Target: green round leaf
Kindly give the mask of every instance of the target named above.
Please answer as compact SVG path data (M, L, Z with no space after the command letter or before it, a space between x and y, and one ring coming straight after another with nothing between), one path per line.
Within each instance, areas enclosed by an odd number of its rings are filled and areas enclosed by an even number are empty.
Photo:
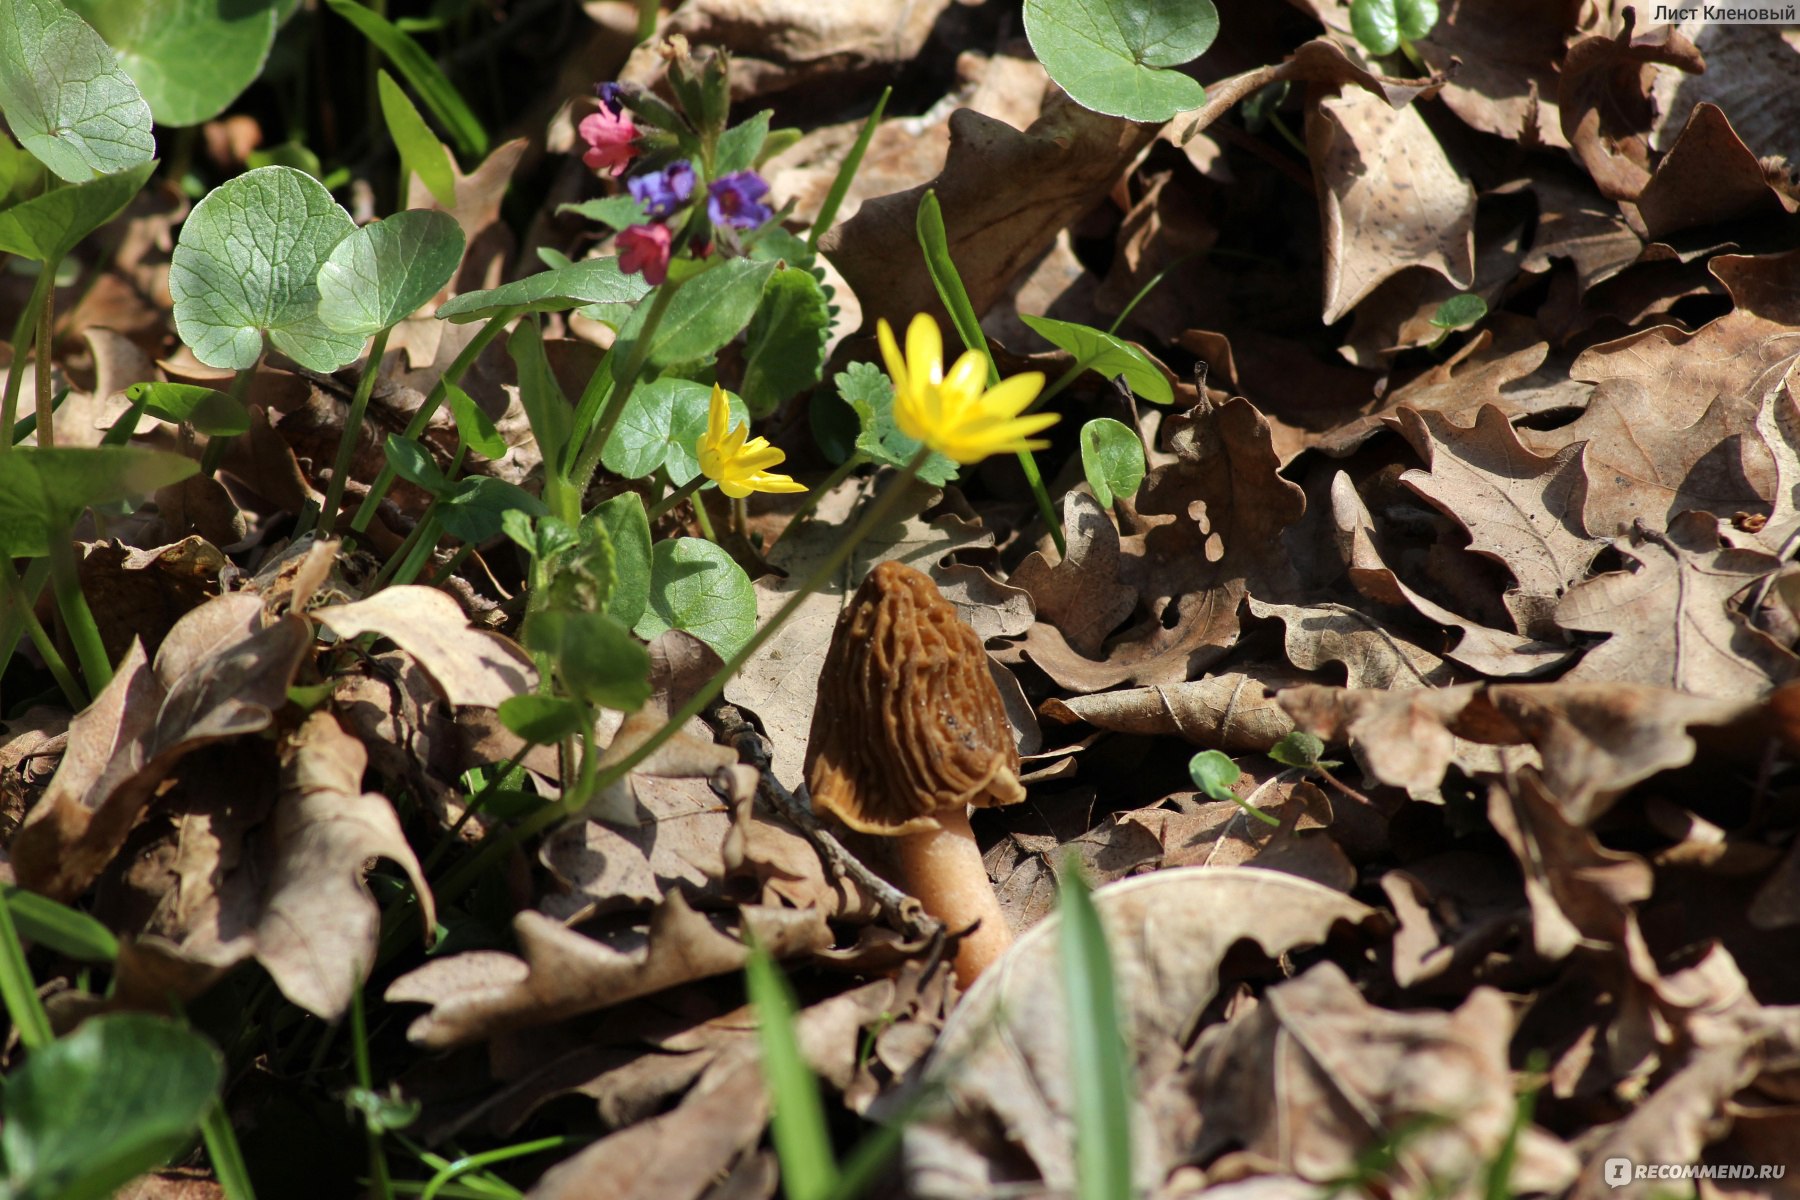
M818 382L825 362L825 348L831 321L827 299L818 281L809 271L789 267L778 270L765 285L762 301L747 330L742 391L751 414L760 417L769 414L788 399Z
M315 178L292 168L272 165L245 173L216 188L197 204L183 225L171 264L169 281L178 333L200 360L208 365L239 370L253 366L260 356L265 333L277 348L311 370L330 373L359 356L364 338L331 330L318 316L317 273L332 249L355 228L350 217Z
M615 257L590 259L538 273L503 286L457 296L437 309L435 316L458 323L486 319L508 308L530 312L560 311L592 304L635 304L650 288L641 277L620 272Z
M233 436L246 432L250 426L249 413L241 403L228 394L210 388L163 382L145 382L132 385L125 390L126 397L134 403L142 400L148 413L163 420L179 424L184 423L205 436Z
M649 652L620 623L604 613L554 610L531 614L522 632L527 649L548 655L565 686L580 700L620 711L636 711L651 695Z
M606 469L624 478L644 478L662 466L677 487L692 481L700 472L695 445L706 430L712 387L683 379L665 378L635 387L601 456ZM733 425L750 420L746 404L738 397L727 392Z
M61 536L84 508L127 500L136 500L197 473L199 465L195 460L171 453L138 447L103 446L75 448L18 447L7 453L5 470L0 471L0 552L15 557L47 556L51 537Z
M273 0L69 0L69 6L87 19L117 54L121 66L134 79L158 123L173 126L196 125L217 115L260 76L275 37L279 5Z
M140 190L157 164L152 159L121 172L49 191L0 212L0 250L43 262L59 260L69 253L85 236L117 215Z
M1281 739L1267 751L1268 757L1286 766L1303 768L1310 767L1319 761L1324 751L1324 742L1315 735L1301 731L1294 731Z
M0 109L20 143L57 176L69 182L81 182L128 169L152 158L155 147L150 106L98 33L58 0L0 0Z
M606 530L614 552L614 585L608 597L606 611L626 627L634 626L643 614L648 602L651 574L651 536L646 512L637 493L627 492L611 498L597 506L586 519L599 521Z
M1365 49L1378 56L1395 52L1402 38L1412 41L1427 37L1438 18L1438 7L1434 0L1353 0L1350 13L1352 32Z
M473 476L459 481L451 493L440 498L436 516L447 533L468 544L477 546L502 533L506 512L518 511L534 517L548 511L541 500L517 485L485 476Z
M682 629L699 638L725 658L730 658L755 632L757 613L755 592L749 577L724 549L711 542L694 538L678 538L657 543L652 552L649 606L633 630L647 640L670 628Z
M466 239L454 218L433 210L406 210L352 231L332 249L318 273L318 315L326 326L338 333L367 337L400 322L432 298L451 278L460 263Z
M1236 800L1230 788L1239 778L1241 773L1233 761L1221 751L1209 750L1195 754L1190 760L1189 767L1190 776L1196 787L1213 800Z
M1085 476L1102 508L1110 508L1116 498L1129 498L1134 496L1146 473L1146 459L1138 434L1121 422L1108 418L1096 418L1084 424L1080 437L1082 461Z
M1480 295L1473 293L1461 293L1446 300L1438 307L1430 321L1431 326L1447 330L1456 330L1468 328L1483 319L1489 311L1487 303Z
M132 1178L163 1163L190 1140L219 1089L223 1074L223 1057L204 1037L168 1019L140 1014L106 1014L90 1019L72 1034L31 1053L24 1066L8 1077L3 1101L4 1120L0 1138L5 1153L8 1195L18 1200L102 1200Z
M1146 353L1113 335L1084 325L1022 314L1021 319L1032 329L1051 343L1075 356L1079 365L1109 378L1123 375L1135 394L1154 403L1171 404L1175 398L1169 380Z
M1200 107L1205 101L1205 90L1197 81L1171 68L1189 62L1204 52L1218 34L1218 14L1211 0L1024 0L1024 26L1032 48L1052 79L1080 104L1096 112L1142 122L1164 122L1180 112Z
M564 738L578 735L589 721L586 709L577 702L565 698L536 694L523 694L503 700L496 711L500 721L508 730L534 744L555 745Z

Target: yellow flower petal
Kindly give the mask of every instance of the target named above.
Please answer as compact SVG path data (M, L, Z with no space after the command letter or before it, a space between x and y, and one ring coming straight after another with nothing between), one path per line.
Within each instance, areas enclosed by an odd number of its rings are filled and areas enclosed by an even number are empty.
M893 383L896 398L908 394L908 371L891 327L884 317L878 320L877 332L878 340L883 359Z
M906 363L913 390L917 394L922 384L938 384L942 379L943 342L935 319L921 312L912 319L907 330Z

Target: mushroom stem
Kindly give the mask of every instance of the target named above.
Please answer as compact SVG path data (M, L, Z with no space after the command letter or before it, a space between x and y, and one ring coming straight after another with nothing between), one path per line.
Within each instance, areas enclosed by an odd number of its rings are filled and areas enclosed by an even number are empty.
M970 824L966 808L935 813L940 828L896 837L897 862L903 886L918 899L926 911L956 933L979 922L979 927L960 940L954 966L959 983L966 989L1012 943L1012 933L995 895Z

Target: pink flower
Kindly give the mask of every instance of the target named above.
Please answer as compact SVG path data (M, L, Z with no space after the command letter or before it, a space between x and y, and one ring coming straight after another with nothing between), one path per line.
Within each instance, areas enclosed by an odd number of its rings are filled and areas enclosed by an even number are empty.
M578 127L579 136L590 146L583 156L584 163L591 169L598 171L609 169L615 178L622 174L638 152L635 143L637 131L629 113L623 110L616 112L603 108L583 118Z
M619 268L626 273L641 273L646 281L652 285L658 285L666 279L671 250L671 233L667 226L658 224L632 226L617 234L616 244L619 251Z

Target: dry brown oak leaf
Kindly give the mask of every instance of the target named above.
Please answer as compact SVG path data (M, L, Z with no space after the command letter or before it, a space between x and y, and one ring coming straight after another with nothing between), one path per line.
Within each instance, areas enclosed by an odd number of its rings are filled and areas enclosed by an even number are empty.
M1144 534L1125 539L1124 580L1138 589L1147 617L1112 640L1099 663L1074 651L1058 630L1040 623L1028 630L1022 652L1063 687L1085 694L1129 682L1150 685L1187 682L1220 657L1239 639L1239 605L1254 585L1259 594L1280 594L1293 572L1281 545L1281 533L1304 514L1304 492L1280 476L1268 420L1248 401L1238 396L1221 406L1201 405L1171 439L1176 462L1152 471L1139 492L1138 512L1157 522Z
M1684 129L1636 200L1648 237L1656 242L1689 228L1738 221L1778 222L1794 213L1795 201L1774 187L1755 153L1741 140L1724 112L1713 103L1701 103L1693 108Z
M1708 514L1689 512L1675 519L1666 535L1640 526L1616 545L1620 552L1638 564L1637 569L1603 574L1574 587L1556 608L1555 621L1567 630L1613 635L1588 653L1564 679L1569 682L1600 681L1656 684L1699 695L1730 699L1755 696L1795 675L1796 657L1733 611L1729 603L1735 595L1779 567L1779 560L1764 552L1721 545L1717 520Z
M1539 456L1526 449L1501 409L1483 405L1471 427L1462 429L1437 414L1420 414L1404 407L1397 414L1398 427L1429 468L1405 472L1401 481L1464 526L1470 535L1470 550L1501 563L1519 583L1503 600L1520 629L1536 637L1554 636L1551 613L1563 593L1582 577L1604 542L1589 535L1584 518L1588 485L1581 443L1570 444L1552 456Z
M1306 117L1306 140L1320 202L1325 265L1323 322L1337 322L1384 280L1408 267L1423 266L1437 272L1457 288L1468 289L1475 279L1474 225L1476 202L1474 186L1452 164L1415 106L1397 108L1361 89L1346 89L1339 97L1322 100Z
M1630 16L1616 33L1586 37L1571 45L1560 67L1557 101L1565 139L1604 195L1613 200L1634 201L1650 179L1648 135L1653 115L1648 91L1649 73L1642 68L1659 63L1697 74L1706 66L1695 45L1670 25L1661 25L1634 36Z
M159 787L184 756L202 746L268 729L313 638L310 624L301 616L267 617L261 596L241 591L217 597L184 615L169 631L151 664L135 641L101 694L70 722L68 750L43 799L31 810L9 849L20 885L65 902L82 892L116 854Z

